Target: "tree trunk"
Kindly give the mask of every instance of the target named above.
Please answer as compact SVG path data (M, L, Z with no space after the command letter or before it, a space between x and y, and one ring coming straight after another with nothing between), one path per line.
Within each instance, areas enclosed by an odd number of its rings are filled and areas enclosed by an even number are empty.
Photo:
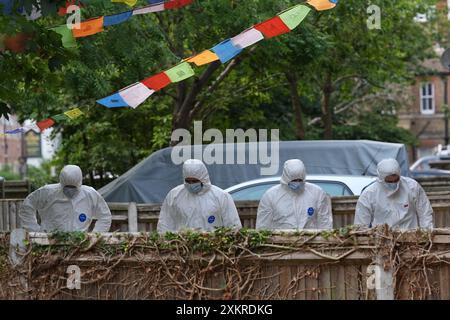
M286 77L290 87L290 93L292 105L294 111L295 119L295 128L296 138L299 140L304 140L305 136L305 131L303 122L302 107L300 102L300 98L298 92L298 76L294 73L285 73Z
M330 99L333 88L332 87L331 75L329 73L326 77L325 82L323 87L323 91L322 114L322 119L324 126L324 131L323 138L327 140L333 139L333 127L332 129L333 121L333 115L330 103Z
M190 88L187 88L187 82L182 82L178 84L177 91L177 96L173 115L172 124L172 130L178 129L180 128L189 129L190 126L193 120L191 112L196 102L196 98L208 81L214 72L221 66L220 62L216 61L211 63L199 78L196 79Z

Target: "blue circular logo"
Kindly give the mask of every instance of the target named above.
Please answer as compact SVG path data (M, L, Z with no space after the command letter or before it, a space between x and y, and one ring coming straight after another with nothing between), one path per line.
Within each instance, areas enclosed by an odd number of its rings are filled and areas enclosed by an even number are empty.
M82 213L79 215L79 221L81 222L85 222L87 218L86 214Z
M313 215L315 211L313 207L309 207L311 208L308 208L307 212L309 216L312 216Z
M215 220L215 216L212 215L208 217L208 223L212 224L212 222L213 224Z

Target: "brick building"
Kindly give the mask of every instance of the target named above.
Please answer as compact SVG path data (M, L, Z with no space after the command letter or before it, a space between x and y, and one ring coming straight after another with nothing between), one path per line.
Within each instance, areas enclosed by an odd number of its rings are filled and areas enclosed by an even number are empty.
M413 133L419 139L419 145L410 152L410 158L414 161L421 157L432 154L436 147L440 144L444 145L446 141L446 132L445 128L446 118L445 107L449 105L450 93L450 71L442 65L439 58L447 46L446 42L441 44L436 44L434 50L436 54L436 58L430 59L423 62L422 66L424 71L417 75L415 84L410 87L410 93L411 99L405 101L404 106L399 112L399 125ZM437 10L447 10L450 6L450 0L442 0L437 2L436 6ZM427 23L426 19L422 16L418 21ZM445 30L446 26L441 24L441 30ZM450 20L450 14L447 14L448 20Z

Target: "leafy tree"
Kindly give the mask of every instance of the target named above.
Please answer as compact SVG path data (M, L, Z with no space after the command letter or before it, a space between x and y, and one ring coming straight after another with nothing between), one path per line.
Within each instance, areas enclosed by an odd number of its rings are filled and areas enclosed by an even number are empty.
M24 53L0 52L0 71L4 80L0 86L0 101L12 107L21 118L43 119L78 105L86 114L79 119L57 123L56 129L63 134L63 142L57 160L59 164L78 163L93 179L98 176L106 181L111 175L121 174L153 151L168 145L171 131L177 128L190 128L193 120L204 120L204 128L280 128L282 139L338 138L353 139L367 138L410 143L414 142L410 135L396 127L396 117L392 112L399 100L389 84L394 83L402 86L414 77L415 67L427 53L433 32L414 22L413 17L431 0L384 0L370 1L382 8L382 30L368 30L366 25L368 1L354 0L341 1L334 10L322 12L312 12L299 27L290 33L263 41L245 50L225 65L215 62L196 70L196 76L177 84L172 84L156 93L137 109L108 109L95 103L96 99L106 96L130 84L171 67L185 58L209 48L299 2L291 0L270 1L266 0L200 0L182 9L133 17L125 23L107 28L104 32L78 40L78 49L68 50L61 47L59 35L46 28L65 23L65 18L50 13L34 22L21 17L0 17L0 28L10 33L25 32L34 34L28 49ZM83 19L120 12L123 6L105 1L96 1L83 8Z

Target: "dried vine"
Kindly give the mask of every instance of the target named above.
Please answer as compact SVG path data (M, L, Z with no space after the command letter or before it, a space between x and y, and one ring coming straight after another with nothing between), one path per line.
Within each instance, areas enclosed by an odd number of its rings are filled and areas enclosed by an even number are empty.
M155 233L143 233L139 235L118 234L110 239L104 236L80 233L55 233L49 236L50 243L41 245L26 240L27 249L21 266L14 269L8 261L9 241L7 234L0 236L0 299L187 299L319 299L323 298L362 299L374 298L374 293L369 291L366 285L367 278L366 267L374 257L383 257L384 267L392 269L396 280L396 298L407 299L425 299L439 296L439 288L432 275L436 266L450 263L442 257L449 251L449 245L433 244L433 233L424 231L412 233L391 232L386 226L367 230L347 227L324 232L269 233L246 229L235 231L228 229L218 229L212 233L201 233L189 231L178 234L171 233L161 236ZM332 270L342 267L342 261L359 252L368 252L369 261L355 266L345 266L337 276L343 277L343 284L325 281ZM68 265L78 265L81 270L81 290L67 289ZM299 253L315 257L316 262L309 262L293 267L281 267L275 262L294 258ZM338 291L345 286L345 293Z

